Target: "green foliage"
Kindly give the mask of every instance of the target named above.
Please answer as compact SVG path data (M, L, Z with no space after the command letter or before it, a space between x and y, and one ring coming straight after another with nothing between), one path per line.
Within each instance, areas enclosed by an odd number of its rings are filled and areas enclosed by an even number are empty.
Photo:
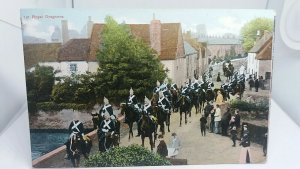
M250 112L253 114L243 115L246 119L247 117L245 116L254 116L254 118L258 118L260 116L264 118L268 118L269 108L269 104L268 99L261 99L256 102L252 102L242 101L238 100L231 102L230 107L233 108L239 109L241 111L245 111Z
M82 110L84 110L91 109L92 105L85 104L71 103L62 103L58 104L54 102L40 102L42 103L37 103L36 105L36 109L38 110L47 111L45 112L50 111L50 112L53 111L60 111L64 109Z
M51 93L54 83L55 78L55 74L53 68L49 66L41 66L37 65L35 68L35 70L31 72L26 72L26 81L27 93L31 94L30 95L28 99L32 101L38 102L43 101L49 101L51 97Z
M129 90L132 87L138 98L142 98L146 95L150 93L155 86L157 80L162 81L167 76L163 66L160 62L158 57L155 51L149 47L140 39L135 38L130 32L130 29L124 24L118 24L112 17L108 16L105 21L106 23L101 35L102 39L102 42L100 50L97 55L100 67L96 77L95 76L96 90L97 95L104 96L117 103L128 98Z
M140 166L154 166L171 165L171 164L168 160L163 158L158 155L151 152L147 149L137 145L131 145L127 147L118 147L114 148L107 152L103 153L99 152L93 155L89 156L89 159L85 160L83 163L83 167L119 167Z
M266 30L272 32L273 30L273 21L272 19L264 18L257 18L253 20L252 20L244 25L241 29L241 31L240 33L243 39L243 43L242 44L245 51L248 51L253 47L257 37L257 30L261 30L261 34L263 34L263 31Z
M52 94L52 98L55 103L66 103L91 104L95 104L96 102L96 95L94 89L95 85L94 80L94 75L89 73L81 75L71 75L73 76L63 78L60 82L56 84L53 88Z
M230 105L231 108L236 108L240 110L241 111L247 111L249 112L254 110L256 106L255 103L250 103L245 101L235 100L237 101L233 101Z
M52 67L44 66L40 66L38 64L32 72L28 71L26 73L26 87L27 91L28 109L29 113L34 113L37 111L36 104L37 102L41 102L50 101L51 97L51 93L54 83L55 78L55 74L53 69Z

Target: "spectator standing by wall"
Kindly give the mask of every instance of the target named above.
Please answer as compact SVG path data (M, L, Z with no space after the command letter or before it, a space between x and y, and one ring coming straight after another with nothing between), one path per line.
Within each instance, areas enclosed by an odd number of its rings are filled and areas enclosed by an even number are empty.
M200 123L201 135L204 136L206 135L206 126L207 120L204 115L203 113L202 116L200 119Z
M214 125L215 123L214 127L214 131L216 134L220 134L220 127L221 115L221 111L219 103L218 105L217 103L215 112L214 117Z

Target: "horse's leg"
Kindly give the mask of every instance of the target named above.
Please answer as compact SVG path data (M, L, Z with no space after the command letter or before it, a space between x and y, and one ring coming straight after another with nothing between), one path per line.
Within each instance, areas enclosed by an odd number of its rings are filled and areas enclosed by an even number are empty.
M145 136L143 135L141 135L142 143L142 147L144 147L144 142Z
M168 117L168 132L170 132L170 127L169 129L170 123L170 115L169 113L167 119Z
M78 155L77 159L76 157L77 161L76 159L77 163L76 161L76 167L79 167L80 163L80 156Z
M161 131L163 136L165 133L165 128L164 121L163 121L161 127Z
M71 157L71 162L73 167L77 167L76 166L74 157Z
M185 124L187 124L187 113L189 112L186 111L184 112Z
M150 144L151 148L151 151L153 151L154 146L152 134L150 134L149 139Z
M182 111L180 109L180 126L181 128L182 116Z
M129 141L131 137L130 136L134 137L133 136L133 131L132 130L133 126L133 122L129 122Z

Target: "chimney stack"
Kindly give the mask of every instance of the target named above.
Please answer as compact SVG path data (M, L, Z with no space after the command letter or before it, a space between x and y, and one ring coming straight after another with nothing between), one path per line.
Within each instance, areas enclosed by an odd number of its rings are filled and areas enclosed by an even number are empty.
M150 36L151 48L152 48L157 51L158 55L162 54L161 53L161 25L160 20L156 20L155 17L154 13L153 15L153 19L150 24Z
M67 20L63 20L61 21L62 27L62 44L65 44L68 40L69 42L69 36L68 25L68 21Z
M91 16L88 17L87 28L87 37L90 38L91 38L92 31L93 25L94 24L92 20L91 21Z

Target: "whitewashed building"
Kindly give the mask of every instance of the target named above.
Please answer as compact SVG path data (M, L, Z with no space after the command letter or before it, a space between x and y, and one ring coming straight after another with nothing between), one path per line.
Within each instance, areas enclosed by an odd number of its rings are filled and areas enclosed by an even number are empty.
M271 78L272 64L272 34L268 32L265 31L264 35L257 41L253 48L249 50L247 61L247 73L253 75L258 78L262 76L264 80L265 79L269 79Z

